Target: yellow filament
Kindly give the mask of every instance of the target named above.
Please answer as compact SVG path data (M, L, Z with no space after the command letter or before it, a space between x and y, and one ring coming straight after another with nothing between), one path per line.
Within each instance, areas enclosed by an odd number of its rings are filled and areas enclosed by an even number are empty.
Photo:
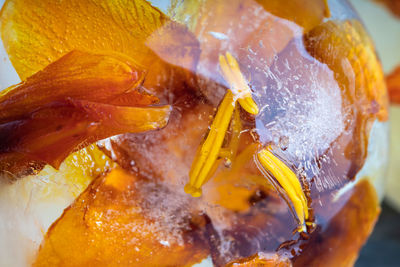
M242 125L240 116L240 112L238 107L236 104L231 124L231 128L230 126L231 131L231 135L229 145L226 149L221 149L220 154L221 157L225 158L231 162L233 162L236 156L237 151L238 151L240 135L242 129ZM224 156L223 152L227 153Z
M201 196L201 187L209 177L215 163L218 158L225 136L227 130L235 107L235 103L232 92L228 90L222 102L219 107L216 115L211 127L208 135L203 144L198 151L193 162L189 175L190 177L190 182L185 187L185 192L195 197Z
M244 110L251 114L258 114L259 110L251 95L251 91L243 75L235 58L228 51L225 56L221 55L219 57L220 66L225 79L229 83L230 87L225 96L218 109L208 135L201 147L198 149L189 174L190 178L189 182L185 187L185 192L195 197L201 196L202 192L201 188L203 184L209 180L218 167L220 160L217 158L224 157L232 161L237 150L241 126L240 116L239 111L236 105L236 100L242 106ZM258 160L265 169L272 174L285 191L289 199L292 203L296 214L301 225L300 231L305 231L305 221L309 217L307 201L299 181L293 171L267 149L264 149L257 153ZM234 114L231 126L232 132L232 138L228 148L222 148L222 145L233 114Z
M232 125L232 139L228 148L223 150L222 145L236 105L237 100L244 110L254 115L258 114L259 110L257 105L252 98L251 91L241 71L238 62L228 51L225 56L221 55L219 57L220 66L225 80L229 83L230 87L218 109L217 113L211 126L209 134L202 145L197 152L189 174L190 178L189 182L185 187L185 192L190 194L195 197L201 196L202 192L201 188L204 183L209 180L219 165L218 157L225 157L232 162L237 149L241 126L239 110L236 108Z
M231 87L227 92L223 100L218 109L217 113L211 126L209 134L204 142L197 152L189 174L190 180L184 189L186 193L190 194L195 197L201 196L202 192L201 188L204 183L208 181L217 168L219 163L218 158L222 156L232 161L238 146L238 140L241 127L239 109L236 110L232 126L233 134L229 149L223 149L222 145L236 105L237 100L244 110L252 114L258 114L259 111L257 105L252 98L251 91L241 71L238 63L234 57L227 51L226 56L220 55L219 60L222 72L225 79Z
M303 191L300 183L293 171L289 168L280 160L266 148L263 148L257 155L259 161L264 168L272 174L282 187L284 189L293 205L294 209L302 227L299 231L305 231L304 227L305 221L309 217L308 210L307 201Z
M250 88L243 75L240 70L239 64L233 56L227 51L226 56L220 55L219 60L220 66L225 79L230 85L230 89L239 103L243 108L247 112L254 115L258 114L259 110L257 105L254 101L252 97Z

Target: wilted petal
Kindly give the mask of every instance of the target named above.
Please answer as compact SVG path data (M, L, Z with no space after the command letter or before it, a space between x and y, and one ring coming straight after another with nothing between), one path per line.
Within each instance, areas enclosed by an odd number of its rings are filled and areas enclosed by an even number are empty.
M58 60L20 84L7 89L0 97L0 170L15 173L24 173L23 166L49 164L57 168L70 153L91 143L111 136L128 132L139 132L157 129L166 125L170 111L170 106L144 107L156 103L159 99L146 93L141 93L138 88L143 72L139 70L122 56L90 54L85 52L73 51Z
M127 0L107 1L97 0L87 1L73 0L65 1L39 0L10 0L5 3L0 16L2 40L11 61L17 72L23 80L37 72L67 53L73 50L78 50L102 54L111 52L122 54L132 59L147 71L145 82L146 88L159 97L163 96L169 90L173 91L182 88L176 85L186 81L188 73L180 68L194 69L199 52L197 39L182 25L172 21L160 11L152 6L148 1L142 0L131 1ZM165 51L159 51L160 44L174 56L174 60L169 63L182 67L178 68L164 62L159 56L165 55Z
M250 257L246 258L227 264L226 267L261 267L259 266L268 267L291 267L292 265L290 261L290 260L283 256L280 256L277 254L258 253Z
M367 118L375 117L382 121L388 120L388 101L385 83L381 65L375 53L374 44L359 22L355 20L349 20L347 21L329 21L316 27L306 35L304 39L308 52L317 59L323 63L327 64L334 73L337 80L343 87L345 99L351 103L357 105L362 117Z
M79 110L83 110L93 121L90 123L99 123L97 129L94 133L92 138L97 139L95 141L111 136L128 132L132 133L141 132L162 128L167 124L169 116L171 110L170 106L138 107L117 106L78 100L70 100Z
M110 104L120 106L146 106L154 104L158 104L159 100L158 98L152 95L148 94L144 92L139 92L138 90L134 90L129 92L121 94L117 96L108 102Z
M29 78L25 81L0 93L0 122L9 121L37 108L47 103L64 100L70 98L97 102L102 103L109 103L130 90L136 89L143 77L143 72L139 70L123 58L113 55L100 55L77 51L72 51ZM137 99L148 105L149 101L147 96L134 93ZM140 104L138 100L136 102L129 105Z
M143 262L147 266L190 266L207 256L208 251L204 242L196 237L195 231L186 228L170 231L171 227L180 228L176 225L165 226L168 218L161 216L154 221L150 218L148 207L143 206L142 197L151 198L154 192L149 195L141 196L137 191L137 177L117 167L104 177L100 177L92 183L89 187L64 213L50 228L39 251L34 266L59 266L63 265L78 266L86 265L93 266L143 266Z
M37 161L47 163L57 168L66 157L72 152L98 140L111 136L128 132L137 132L151 130L163 127L167 122L170 110L169 106L148 108L115 106L91 102L70 100L69 102L54 103L31 113L25 118L5 123L0 125L0 134L1 138L0 149L0 167L7 170L6 166L10 159L10 155L14 155L14 161L19 157L18 161L24 162L31 161Z
M380 212L379 202L373 185L366 179L356 184L354 188L345 194L349 197L347 202L343 207L329 222L324 228L319 228L313 233L308 241L302 247L302 254L292 260L295 266L353 266L360 250L363 245L372 231Z

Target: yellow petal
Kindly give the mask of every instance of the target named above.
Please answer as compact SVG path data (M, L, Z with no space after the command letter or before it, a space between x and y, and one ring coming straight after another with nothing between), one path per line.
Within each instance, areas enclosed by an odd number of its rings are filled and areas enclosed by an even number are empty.
M148 1L142 0L131 1L127 0L104 1L100 0L83 1L79 0L60 1L46 0L7 0L0 14L1 30L1 36L6 50L14 67L23 81L25 79L72 50L78 50L103 54L109 52L120 53L129 57L148 71L147 78L145 84L158 90L165 90L164 82L171 80L173 76L170 69L160 57L168 53L176 60L170 63L192 70L195 61L198 43L185 27L173 22L157 9L151 6ZM161 50L158 44L162 44L167 51Z

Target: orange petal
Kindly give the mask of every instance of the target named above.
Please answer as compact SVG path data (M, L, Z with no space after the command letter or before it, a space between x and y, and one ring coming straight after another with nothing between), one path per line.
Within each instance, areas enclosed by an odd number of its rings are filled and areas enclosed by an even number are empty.
M6 168L11 155L20 155L18 160L24 162L29 160L43 162L47 163L57 168L66 157L72 152L98 140L111 136L128 132L137 132L157 129L166 125L170 110L168 106L147 108L115 106L85 101L78 101L70 100L71 103L65 102L51 104L29 114L25 118L2 124L0 126L1 143L0 148L0 167Z
M10 155L19 155L19 162L32 161L47 162L56 167L60 164L63 159L76 147L87 138L90 130L94 130L97 125L93 124L90 128L90 121L86 120L85 114L76 110L69 105L59 104L44 108L30 114L25 118L1 124L0 132L2 136L1 141L1 165L4 169Z
M243 134L240 143L241 147L248 145L231 163L231 168L217 172L213 179L205 187L206 189L203 197L208 203L217 204L229 210L243 212L248 211L251 207L250 198L259 190L271 187L268 181L264 177L260 175L253 161L254 156L258 149L258 145L253 143L254 144L246 145L251 142L248 137ZM234 194L235 198L231 198Z
M389 96L391 103L398 104L400 104L400 66L398 66L391 74L386 77L386 81L389 93Z
M2 37L5 47L16 70L22 80L32 75L71 50L79 50L95 52L114 51L129 55L141 64L146 66L153 58L148 58L150 50L145 47L144 42L148 36L162 25L167 19L163 14L145 1L81 1L77 0L56 2L50 0L8 0L4 5L1 15L1 23Z
M330 12L327 0L316 0L318 1L300 0L285 1L277 0L256 0L259 4L263 6L268 12L270 12L276 16L284 19L289 20L294 22L303 28L305 32L310 30L317 25L321 23L323 19L330 16Z
M146 106L156 104L160 101L159 100L158 98L152 95L148 94L144 92L139 92L136 90L134 90L117 96L111 100L110 99L109 104L121 106Z
M9 121L37 108L47 103L64 100L68 97L76 99L105 103L118 97L124 93L137 87L143 77L143 72L139 70L123 58L113 55L100 55L77 51L72 51L47 67L27 79L27 80L0 93L0 122ZM149 103L146 95L142 95L136 99L144 103ZM140 94L134 93L136 97Z
M184 229L174 225L164 225L168 220L162 216L152 219L148 213L153 211L149 210L142 198L152 197L155 192L142 195L137 190L136 177L117 167L104 177L97 178L89 187L64 213L51 227L45 237L33 266L61 266L65 265L76 266L144 266L176 266L190 266L206 257L208 252L204 243L200 238L195 240L189 225L181 227L189 227ZM174 231L169 230L170 226L179 229Z
M142 0L129 1L125 0L117 1L106 1L96 0L88 1L74 0L55 2L51 0L7 0L0 15L2 40L11 61L17 72L23 80L37 72L67 53L73 50L78 50L102 54L112 52L122 54L130 58L147 70L147 77L145 81L146 89L161 93L166 90L166 84L171 86L170 90L176 90L181 87L170 85L171 81L176 83L186 79L181 77L187 74L165 63L160 57L166 54L173 55L173 60L169 63L188 69L193 69L199 52L197 41L184 26L172 21L157 9L151 6L148 1ZM168 51L160 51L159 44Z
M351 160L348 171L345 176L350 178L355 176L358 171L362 167L367 156L369 135L374 120L384 121L388 120L388 96L381 64L376 55L373 43L359 21L355 20L337 21L331 20L316 27L304 36L304 40L307 51L315 58L326 65L333 71L335 79L341 88L342 102L342 113L346 114L345 125L346 129L336 141L337 145L332 145L335 161L341 169L345 170L346 161Z
M311 236L309 240L302 247L301 255L293 259L294 266L353 266L358 256L358 253L372 231L380 212L379 202L373 185L366 179L357 183L352 191L346 193L350 198L340 211L332 218L327 226L322 229L318 228Z
M132 133L141 132L162 128L167 124L171 108L170 106L137 107L116 106L79 100L70 100L76 108L83 110L93 121L92 122L98 122L99 124L93 135L95 141L111 136L128 132Z
M95 141L126 132L139 132L157 129L166 125L170 111L170 106L150 107L132 107L132 105L144 106L152 104L158 101L156 97L143 93L138 92L136 88L141 81L142 72L137 70L126 58L118 55L103 55L91 54L74 50L20 84L7 89L0 97L0 170L21 173L25 173L19 167L28 165L32 162L47 163L57 168L64 159L72 152Z
M335 73L335 77L342 86L345 91L345 95L351 103L355 103L361 112L363 117L375 117L382 121L388 120L388 101L386 87L381 64L378 59L375 52L374 44L365 31L361 23L356 20L349 20L347 21L329 21L318 26L305 36L305 42L307 49L315 58L328 65Z
M277 254L270 254L260 252L250 257L246 258L227 264L226 267L280 267L288 267L292 266L292 265L289 259L285 258L284 256L280 256Z

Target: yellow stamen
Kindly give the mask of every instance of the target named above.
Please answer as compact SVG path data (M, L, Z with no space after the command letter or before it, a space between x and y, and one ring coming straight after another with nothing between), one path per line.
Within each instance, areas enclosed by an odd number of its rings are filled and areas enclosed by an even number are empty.
M198 151L194 160L189 174L190 178L190 182L185 187L185 192L190 194L195 197L201 196L201 187L206 181L218 157L234 110L235 103L232 92L228 90L223 100L218 109L217 113L209 131L208 135L203 144Z
M202 192L201 188L203 184L209 180L218 167L221 160L217 159L222 157L232 161L237 150L239 137L241 129L240 115L236 105L236 100L249 114L258 114L259 110L251 95L251 91L243 75L235 58L227 51L226 56L220 55L219 58L220 66L225 79L229 83L230 87L219 107L207 137L202 145L197 152L189 174L190 178L189 182L185 187L185 192L190 194L195 197L201 196ZM273 175L282 188L285 190L287 196L292 203L301 226L298 231L305 231L305 220L309 218L307 200L303 191L301 185L294 172L266 148L257 153L258 159L264 169ZM229 125L234 112L234 117L231 124L232 134L231 141L228 148L221 148Z
M242 125L240 116L240 112L238 107L236 104L235 108L231 122L230 127L231 134L229 143L227 147L220 150L220 157L224 158L227 162L233 162L236 156L237 151L238 151L240 135L242 129Z
M184 187L185 192L190 194L195 197L201 196L202 192L201 188L203 184L209 180L217 168L219 164L218 158L223 157L232 162L237 149L241 126L239 110L236 108L235 115L232 124L232 137L228 149L222 148L222 146L227 130L232 118L237 100L246 112L253 114L258 114L259 110L252 97L250 88L240 70L239 64L231 54L227 51L226 56L220 55L219 58L220 66L224 77L231 87L226 93L223 100L220 105L211 127L208 135L204 142L197 152L189 174L190 180L188 184Z
M233 56L227 51L226 56L220 55L219 60L220 66L225 79L230 85L230 90L234 93L235 98L243 108L245 110L249 113L254 115L258 114L259 110L257 105L254 101L252 97L250 88L243 75L240 70L239 64Z
M292 203L296 214L299 220L301 227L298 231L305 231L305 220L307 220L309 216L307 202L305 195L303 191L300 183L293 171L288 167L279 159L272 153L266 148L265 148L260 151L257 154L258 159L264 169L271 173L286 192L288 197Z

